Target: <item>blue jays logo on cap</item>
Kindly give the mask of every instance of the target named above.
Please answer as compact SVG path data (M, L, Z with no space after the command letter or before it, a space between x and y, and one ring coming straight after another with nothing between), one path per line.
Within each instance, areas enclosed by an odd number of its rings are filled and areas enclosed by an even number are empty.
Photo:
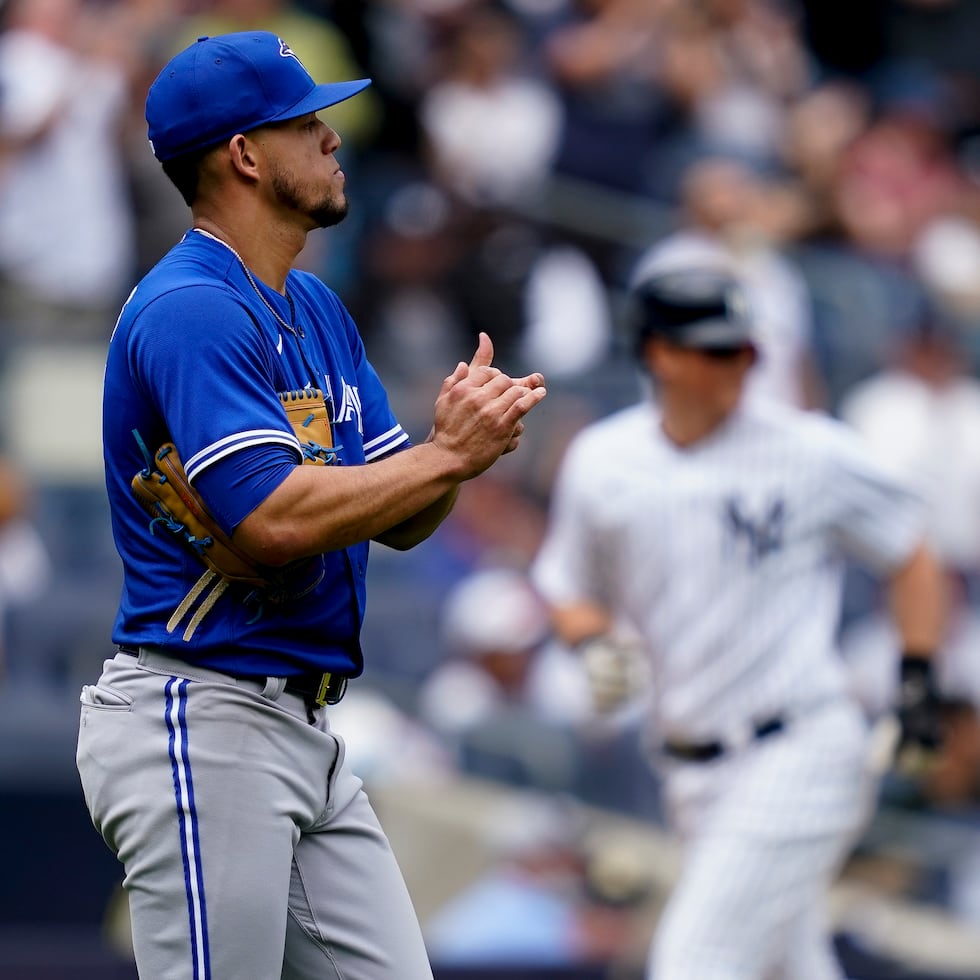
M163 161L210 147L239 133L320 110L349 98L370 85L370 79L317 84L285 41L269 31L251 31L201 38L173 58L161 71L150 88L145 105L150 143L156 157Z

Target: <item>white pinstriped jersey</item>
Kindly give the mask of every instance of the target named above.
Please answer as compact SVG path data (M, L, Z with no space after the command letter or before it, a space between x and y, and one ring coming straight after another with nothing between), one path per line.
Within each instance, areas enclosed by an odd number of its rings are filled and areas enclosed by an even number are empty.
M655 706L652 723L662 736L711 739L749 723L843 696L848 682L835 644L846 555L850 554L877 573L898 567L920 540L923 516L917 491L873 463L853 432L833 419L768 402L747 399L719 430L695 445L680 449L662 433L658 407L647 401L588 426L570 444L555 485L548 531L532 571L537 586L555 604L584 599L598 600L641 631L653 664Z

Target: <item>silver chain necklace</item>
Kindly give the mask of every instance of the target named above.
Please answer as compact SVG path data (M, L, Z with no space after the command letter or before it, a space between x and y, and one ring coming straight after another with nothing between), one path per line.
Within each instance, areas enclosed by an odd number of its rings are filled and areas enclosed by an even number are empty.
M245 275L256 294L278 323L290 333L300 339L305 338L305 331L302 326L290 324L281 316L264 295L246 264L238 252L228 243L207 231L200 228L193 228L196 232L224 246L236 257ZM284 295L289 305L291 318L295 322L296 316L294 302L287 289Z

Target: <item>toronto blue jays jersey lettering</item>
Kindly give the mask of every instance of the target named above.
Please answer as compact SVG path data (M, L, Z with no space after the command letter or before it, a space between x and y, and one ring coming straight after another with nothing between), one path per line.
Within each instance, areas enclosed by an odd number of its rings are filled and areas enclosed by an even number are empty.
M109 346L103 419L108 493L112 504L114 538L127 570L112 639L117 643L160 646L193 663L237 673L274 674L312 670L358 674L362 667L358 636L364 610L367 542L317 558L324 573L318 587L281 605L246 603L247 587L231 587L188 641L165 630L170 616L205 568L174 536L149 528L145 513L132 496L130 480L145 463L135 432L152 452L167 439L175 443L189 478L226 532L234 529L303 460L278 393L313 387L324 391L340 465L362 465L409 446L408 436L396 420L350 316L335 294L313 275L293 270L287 278L288 298L248 277L238 257L222 242L191 231L137 286L121 312ZM194 358L172 356L176 350L197 352Z

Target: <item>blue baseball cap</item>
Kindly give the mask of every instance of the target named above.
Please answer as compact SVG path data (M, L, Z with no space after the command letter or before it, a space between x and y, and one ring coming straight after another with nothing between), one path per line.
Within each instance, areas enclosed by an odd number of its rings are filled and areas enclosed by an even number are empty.
M145 110L150 144L160 162L204 148L263 125L293 118L342 102L370 85L370 78L317 85L288 44L271 32L251 31L201 38L170 60L149 88Z

